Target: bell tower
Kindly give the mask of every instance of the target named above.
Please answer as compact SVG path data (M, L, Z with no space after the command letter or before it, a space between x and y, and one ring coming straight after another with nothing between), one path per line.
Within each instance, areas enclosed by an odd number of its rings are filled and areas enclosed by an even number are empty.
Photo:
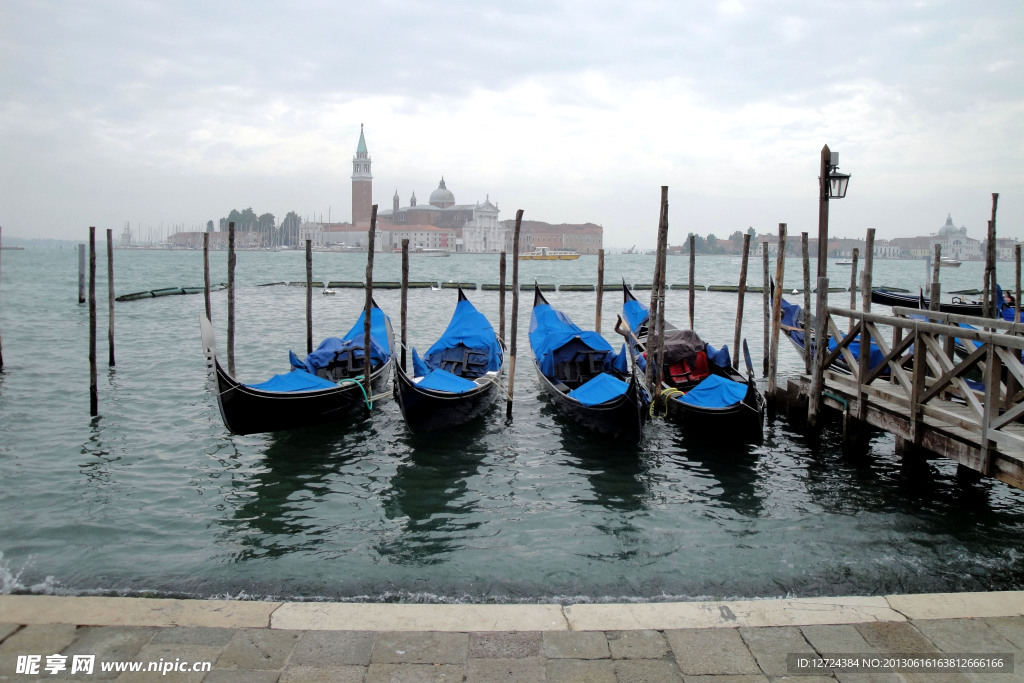
M363 124L361 124L360 133L356 154L353 158L352 190L351 194L352 200L352 224L356 227L369 227L372 208L372 186L371 159L368 154L363 131Z

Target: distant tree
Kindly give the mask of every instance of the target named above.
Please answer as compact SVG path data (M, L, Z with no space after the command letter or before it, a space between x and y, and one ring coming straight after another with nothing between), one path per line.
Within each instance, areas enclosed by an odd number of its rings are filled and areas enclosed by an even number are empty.
M206 233L210 233L214 232L214 224L213 220L209 220L207 223L206 228Z
M280 226L281 245L292 246L298 246L298 237L301 220L295 212L291 210L283 220Z
M709 234L705 241L706 249L705 253L714 254L722 253L723 249L719 246L717 237L713 234Z
M730 235L729 240L735 242L742 243L743 239L743 231L738 230Z

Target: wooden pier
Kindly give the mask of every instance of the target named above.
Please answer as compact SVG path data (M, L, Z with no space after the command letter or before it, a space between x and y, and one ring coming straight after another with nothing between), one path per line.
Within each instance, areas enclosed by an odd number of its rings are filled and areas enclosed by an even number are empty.
M898 452L920 451L952 459L965 469L1024 489L1024 373L1024 324L999 320L895 307L891 316L828 305L824 328L836 343L818 367L777 389L776 403L786 403L790 416L801 422L804 409L811 424L822 406L842 412L846 443L855 446L863 441L866 426L895 434ZM861 344L857 354L850 347L864 332L885 357L869 368L868 344ZM841 357L848 372L839 372L834 364ZM849 332L841 332L836 321L851 325ZM821 387L820 392L811 392L811 386Z

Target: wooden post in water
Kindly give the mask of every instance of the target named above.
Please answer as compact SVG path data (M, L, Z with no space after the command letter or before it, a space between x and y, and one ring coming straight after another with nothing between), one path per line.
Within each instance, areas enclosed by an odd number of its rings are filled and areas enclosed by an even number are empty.
M811 375L811 365L810 344L805 341L811 338L810 294L811 296L809 253L809 235L804 231L801 235L801 252L803 268L803 307L800 323L803 329L805 343L803 353L805 374Z
M374 259L376 222L378 205L374 204L371 208L371 219L368 234L368 251L366 273L366 294L364 310L364 371L365 393L368 398L367 405L368 409L372 407L372 401L368 400L372 397L371 374L371 353L372 343L371 330L373 299L373 263Z
M97 361L97 332L95 287L96 267L95 226L90 226L89 231L89 269L88 294L89 316L89 365L90 387L90 416L94 417L98 415Z
M407 316L408 294L409 270L409 238L402 238L402 264L401 297L400 318L401 316L401 348L400 357L401 367L404 372L407 368Z
M109 354L108 361L109 367L115 367L115 350L114 337L115 309L113 257L113 244L112 229L106 229L107 256L108 292L108 309L109 313L108 322L108 350Z
M1021 245L1014 245L1014 261L1017 265L1014 277L1014 323L1020 323L1021 319ZM3 358L0 356L0 368L3 368Z
M779 223L779 230L778 249L772 312L772 325L769 373L769 392L770 400L774 402L777 389L777 365L778 347L781 319L781 302L784 285L785 254L787 223Z
M235 267L236 263L235 244L235 226L233 221L228 223L228 260L227 329L227 346L228 372L233 378L236 373L235 368L234 346L235 336Z
M997 251L996 237L997 233L996 222L996 216L999 193L992 193L992 206L991 219L989 223L989 239L987 247L987 263L991 264L989 271L989 284L992 301L990 313L993 317L998 316L1002 302L997 300L997 275L996 271Z
M204 280L204 297L205 313L208 320L212 320L211 309L210 287L209 252L209 240L210 234L207 232L203 232L203 258Z
M665 345L665 301L668 237L668 186L662 186L662 192L661 223L659 227L658 256L659 261L657 286L659 303L657 322L657 343L655 347L656 381L657 392L655 396L655 402L658 402L661 390L664 365ZM691 330L693 318L692 264L691 267L691 314ZM691 265L693 257L691 252ZM651 358L650 353L647 360Z
M516 216L513 238L513 274L512 313L510 327L510 349L508 383L508 393L506 409L506 418L511 420L513 402L515 370L517 347L517 333L519 294L519 278L518 255L520 251L520 234L523 210L518 209Z
M87 261L86 252L87 246L83 243L78 245L78 262L79 266L78 273L78 304L86 303L86 271Z
M499 336L502 342L506 341L505 331L506 327L505 305L506 299L506 253L503 249L500 254L499 267Z
M306 286L306 329L307 355L313 352L312 319L312 259L311 240L306 238L305 243Z
M932 311L939 311L940 293L941 244L937 243L934 246L930 291L929 293L930 297L929 309Z
M695 237L692 233L689 238L689 277L688 281L689 287L689 295L688 300L690 329L694 330L695 302ZM666 216L666 231L667 229L667 214ZM666 235L666 250L667 248L667 233Z
M875 229L870 227L867 231L865 246L865 263L861 278L861 310L867 313L871 308L871 297L874 241L875 235ZM866 325L861 334L861 341L858 362L859 369L858 378L863 378L867 376L870 366L870 351L871 337L867 334ZM867 397L863 391L859 391L858 409L857 418L863 423L867 418ZM859 383L860 390L864 387L863 383Z
M601 326L603 295L604 263L604 249L600 249L598 253L598 266L596 293L595 330L599 335L601 332Z
M743 252L741 262L741 267L738 290L737 308L734 332L733 354L732 361L733 368L738 368L739 357L741 353L740 342L741 344L741 333L748 264L750 237L750 233L744 233L743 242Z
M857 288L856 277L858 269L859 253L859 249L855 247L852 251L851 277L849 290L850 294L850 310L856 310L856 292ZM853 317L849 317L849 327L852 328L855 322Z
M769 254L768 241L763 241L762 246L763 276L762 298L763 308L763 377L767 377L769 373L770 341L770 312L771 308L770 299L769 262Z
M647 333L645 343L646 359L645 382L654 402L657 402L660 392L660 370L657 366L657 355L659 340L659 333L658 322L660 318L659 313L663 303L663 298L659 297L659 287L661 280L663 264L661 257L663 241L662 229L666 232L664 242L667 242L667 223L665 215L667 204L667 186L662 186L658 231L656 243L655 261L647 326ZM690 245L692 250L693 241L691 237Z

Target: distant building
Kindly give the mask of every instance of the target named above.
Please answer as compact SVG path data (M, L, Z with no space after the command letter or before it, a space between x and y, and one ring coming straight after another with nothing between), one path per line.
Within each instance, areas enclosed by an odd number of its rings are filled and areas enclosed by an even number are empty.
M967 237L967 228L954 226L951 215L947 215L946 223L939 230L937 236L929 240L934 254L934 244L939 244L941 248L942 257L949 257L961 260L974 260L982 258L981 241Z

